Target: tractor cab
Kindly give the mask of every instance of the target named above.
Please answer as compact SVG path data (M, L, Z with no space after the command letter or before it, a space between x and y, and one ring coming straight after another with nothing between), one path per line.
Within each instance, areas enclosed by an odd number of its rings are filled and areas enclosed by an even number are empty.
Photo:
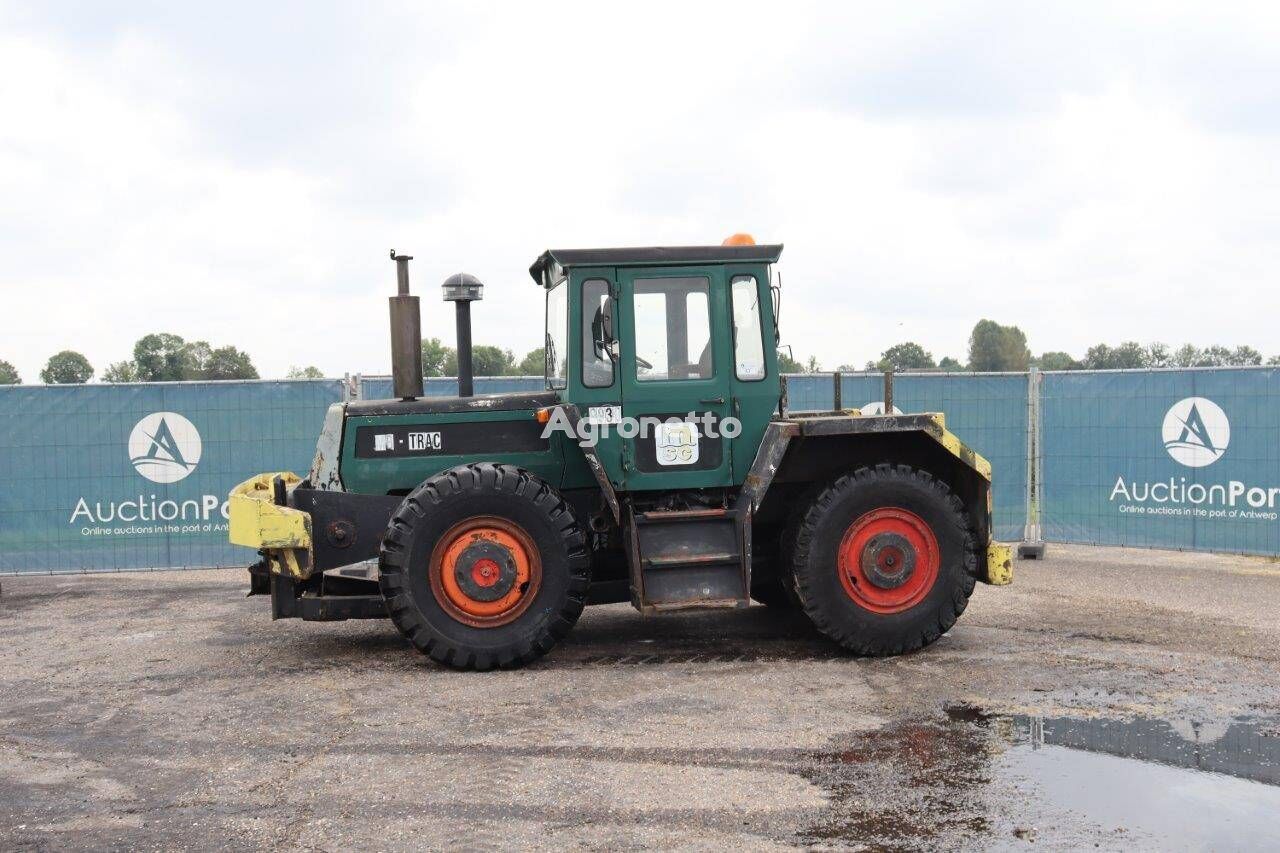
M546 293L545 338L547 384L567 403L575 405L594 434L597 455L614 487L626 491L723 488L742 483L757 453L764 430L780 403L781 387L776 355L778 335L769 267L780 257L782 245L756 245L738 236L735 245L685 247L549 250L540 256L529 271Z

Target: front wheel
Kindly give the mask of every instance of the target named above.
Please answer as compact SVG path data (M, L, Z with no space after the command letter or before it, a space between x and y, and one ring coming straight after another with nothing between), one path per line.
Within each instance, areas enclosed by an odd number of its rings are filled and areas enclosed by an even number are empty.
M820 491L794 523L792 568L799 603L821 633L848 649L862 655L883 656L910 652L933 642L953 625L966 606L976 580L977 550L961 503L945 484L910 466L881 464L842 476Z
M590 580L590 565L584 534L569 506L552 487L527 471L508 465L482 463L456 467L427 480L406 497L389 523L380 557L380 587L392 620L415 647L438 662L461 670L518 667L543 655L570 630L583 609Z

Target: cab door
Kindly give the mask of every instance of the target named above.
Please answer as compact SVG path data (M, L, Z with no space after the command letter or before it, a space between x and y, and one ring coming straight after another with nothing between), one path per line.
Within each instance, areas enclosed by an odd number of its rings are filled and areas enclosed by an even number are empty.
M724 436L724 421L732 412L730 378L733 374L732 347L724 322L716 322L730 314L722 267L620 268L619 275L622 308L620 341L622 414L627 421L618 426L624 481L628 490L702 488L728 486L731 482L731 436Z

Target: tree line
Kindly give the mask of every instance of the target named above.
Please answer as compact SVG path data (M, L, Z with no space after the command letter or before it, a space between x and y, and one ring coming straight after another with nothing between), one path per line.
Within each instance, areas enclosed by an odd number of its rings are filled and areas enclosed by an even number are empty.
M530 351L518 361L512 350L490 345L477 345L472 348L473 376L507 376L518 375L543 376L545 363L544 349L540 347ZM443 344L439 338L424 338L421 343L421 358L424 377L456 376L458 363L456 349Z
M1080 359L1062 351L1047 351L1036 357L1028 347L1025 333L1015 325L1004 325L984 318L974 326L970 336L966 363L947 355L938 360L919 343L908 341L891 346L876 360L868 361L862 371L924 371L1021 372L1033 367L1054 371L1196 367L1253 366L1263 365L1263 355L1251 346L1228 347L1220 345L1201 347L1187 343L1175 349L1161 342L1143 344L1131 341L1113 345L1099 343L1089 348ZM814 357L801 362L785 351L779 351L780 367L784 373L819 372L824 370ZM851 364L842 364L834 369L843 372L858 372L861 368ZM1269 365L1280 365L1280 354L1265 361Z
M1264 355L1252 346L1197 346L1190 343L1174 348L1159 342L1144 344L1132 341L1111 345L1102 342L1089 348L1080 359L1062 351L1049 351L1033 356L1022 329L983 318L972 328L965 362L947 355L938 360L918 342L906 341L891 346L863 367L843 362L833 369L843 372L925 370L991 372L1024 371L1033 366L1043 370L1081 370L1240 366L1263 365ZM256 379L260 376L249 355L233 346L212 347L207 341L188 341L172 333L151 333L139 339L134 346L132 358L108 364L99 379L107 383L172 381ZM540 346L517 359L512 350L490 345L473 346L473 371L476 376L543 375L545 351ZM95 370L83 353L65 349L51 356L39 375L45 384L82 384L93 378ZM444 345L439 338L424 338L420 344L424 377L457 376L456 348ZM783 373L813 373L825 370L816 357L796 357L789 347L778 350L779 367ZM22 380L13 364L0 359L0 385L20 384ZM324 373L314 366L290 367L286 379L324 378ZM1269 365L1280 365L1280 354L1265 361Z
M132 358L112 363L103 370L100 380L105 383L214 380L257 379L259 374L249 355L233 346L214 347L205 341L188 342L178 335L167 333L147 334L135 343ZM84 384L94 377L95 369L83 354L73 350L63 350L51 356L39 375L41 382L48 384ZM0 384L20 384L22 379L11 363L0 359Z

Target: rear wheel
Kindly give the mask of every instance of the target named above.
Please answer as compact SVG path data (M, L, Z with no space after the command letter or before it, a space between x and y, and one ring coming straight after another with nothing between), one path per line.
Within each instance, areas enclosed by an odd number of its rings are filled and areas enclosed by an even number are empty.
M454 468L429 479L407 496L393 517L384 538L380 561L380 586L393 621L414 646L437 661L456 668L482 670L523 665L546 653L575 623L582 610L590 580L585 537L567 503L549 485L528 472L512 466L483 463Z
M925 471L883 464L840 477L820 492L794 522L792 566L796 592L804 610L821 632L844 647L860 654L880 656L908 652L928 645L948 630L964 610L976 580L976 546L961 503L948 488Z

